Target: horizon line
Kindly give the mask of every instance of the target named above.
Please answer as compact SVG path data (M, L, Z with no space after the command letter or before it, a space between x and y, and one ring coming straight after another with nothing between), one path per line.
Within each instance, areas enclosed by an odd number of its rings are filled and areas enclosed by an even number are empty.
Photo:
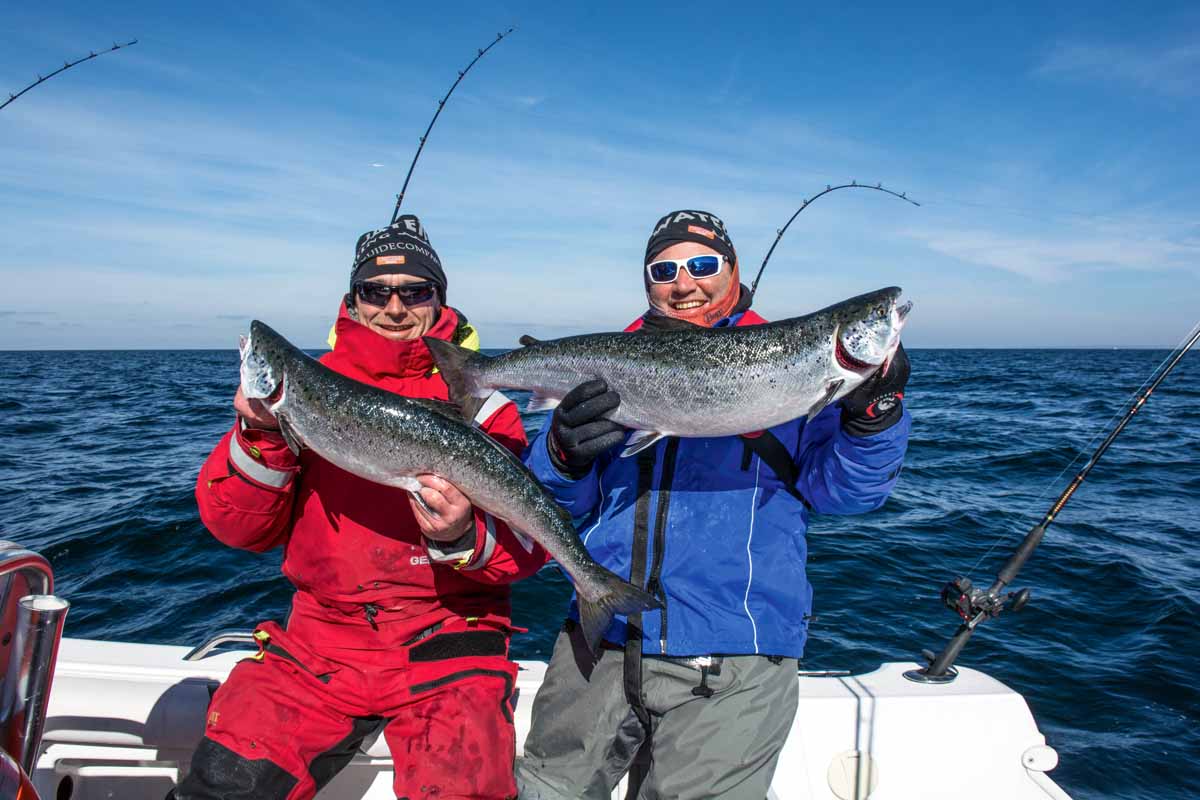
M1139 345L1061 345L1057 346L935 346L905 347L906 351L949 350L971 351L975 350L1016 351L1040 350L1051 351L1078 350L1082 351L1095 350L1103 351L1120 350L1175 351L1179 346ZM237 347L143 347L139 348L50 348L24 349L0 348L0 354L17 353L71 353L140 352L239 352ZM330 352L328 346L312 347L297 345L302 351L313 351ZM511 347L484 347L480 350L515 350L522 346L518 344Z

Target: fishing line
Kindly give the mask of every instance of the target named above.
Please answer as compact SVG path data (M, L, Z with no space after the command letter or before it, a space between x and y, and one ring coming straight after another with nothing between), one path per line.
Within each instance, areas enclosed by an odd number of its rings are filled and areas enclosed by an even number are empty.
M1047 530L1121 432L1126 428L1154 392L1200 339L1200 324L1196 324L1182 346L1173 350L1166 363L1153 373L1153 379L1145 387L1071 481L1037 523L1029 530L998 572L993 583L986 589L976 585L964 574L944 585L941 594L942 603L959 616L961 621L955 633L939 654L923 649L922 654L929 664L925 667L906 671L903 677L921 683L944 683L954 680L958 674L953 665L978 626L987 620L998 617L1005 610L1019 611L1028 604L1032 591L1028 588L1005 593L1043 539Z
M1188 332L1170 351L1167 355L1149 374L1138 387L1129 394L1118 408L1103 425L1098 427L1088 442L1078 449L1074 457L1051 481L1047 482L1042 491L1031 503L1038 504L1058 485L1062 477L1076 465L1083 456L1090 452L1093 444L1109 430L1115 420L1128 414L1131 407L1145 389L1150 384L1162 373L1164 368L1200 331L1200 320ZM1001 544L1012 537L1011 531L1000 535L988 549L967 572L974 572L987 557Z
M397 199L391 222L394 223L399 216L400 208L415 167L431 131L446 103L455 89L474 65L493 47L508 35L514 31L516 27L511 27L507 30L497 34L495 39L485 47L478 50L476 57L462 70L458 72L458 76L445 95L439 102L436 110L424 134L420 137L419 144Z
M1059 480L1085 456L1091 449L1096 440L1108 430L1115 420L1124 415L1140 393L1153 379L1174 354L1195 332L1200 322L1181 341L1169 351L1167 356L1154 368L1138 387L1129 394L1118 408L1103 425L1097 427L1095 432L1087 443L1077 449L1073 458L1053 479L1046 484L1040 494L1034 498L1034 503L1039 503L1057 485Z
M102 55L137 44L139 40L135 40L122 44L114 43L111 48L97 52L91 52L86 56L71 62L65 62L63 66L45 76L38 74L37 80L27 86L16 94L10 94L9 98L0 104L1 110L32 89L74 66Z
M1153 370L1140 386L1129 394L1118 408L1103 425L1097 427L1096 431L1088 442L1078 449L1070 462L1050 481L1046 483L1042 491L1032 502L1036 504L1041 502L1058 484L1062 477L1069 471L1090 451L1092 446L1112 425L1114 421L1128 413L1130 407L1136 400L1138 396L1154 379L1186 341L1196 334L1200 326L1199 321ZM1001 533L986 552L981 556L968 572L974 572L987 557L1001 544L1011 537L1011 533Z
M885 188L879 183L874 185L866 184L859 184L853 179L851 183L834 186L829 185L822 191L805 200L782 228L777 230L777 236L766 254L753 282L750 288L751 297L755 293L765 267L780 241L794 220L817 199L827 194L841 189L858 188L879 191L893 196L919 207L921 204L907 197L905 192L898 192Z

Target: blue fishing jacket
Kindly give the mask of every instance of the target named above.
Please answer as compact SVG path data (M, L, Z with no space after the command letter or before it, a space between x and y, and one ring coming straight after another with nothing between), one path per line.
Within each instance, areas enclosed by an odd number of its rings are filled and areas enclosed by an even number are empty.
M663 439L636 456L620 458L620 446L601 456L588 474L576 481L561 474L551 463L546 442L551 422L549 418L526 454L526 464L575 520L586 547L600 564L629 579L638 510L639 481L650 490L640 512L648 546L645 562L646 587L663 601L664 609L642 613L643 653L664 655L749 654L801 657L812 607L812 588L806 576L808 509L739 437ZM911 424L907 409L898 423L880 433L859 438L842 431L839 405L832 405L809 421L803 418L769 428L792 456L800 471L796 487L815 513L856 514L881 507L898 478ZM625 619L621 617L604 637L617 644L626 642ZM570 614L578 620L577 602L573 597Z

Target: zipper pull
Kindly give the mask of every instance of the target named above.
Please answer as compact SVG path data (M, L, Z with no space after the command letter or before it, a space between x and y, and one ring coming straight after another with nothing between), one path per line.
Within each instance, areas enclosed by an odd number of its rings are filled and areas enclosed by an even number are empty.
M378 631L379 629L377 624L375 618L380 608L374 604L368 603L364 605L364 614L370 626L373 630Z
M695 696L706 698L711 698L715 691L707 685L707 681L711 664L711 659L709 659L707 664L702 662L700 666L701 678L699 685L692 688L691 693Z

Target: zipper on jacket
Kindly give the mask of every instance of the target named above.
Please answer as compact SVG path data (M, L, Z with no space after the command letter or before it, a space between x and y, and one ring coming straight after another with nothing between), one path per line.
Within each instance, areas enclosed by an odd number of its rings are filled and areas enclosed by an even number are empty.
M637 490L634 512L633 536L630 557L630 583L641 588L646 576L646 563L649 547L650 508L655 466L657 462L658 447L644 449L637 457ZM623 688L626 699L642 727L648 734L651 729L651 717L646 707L642 687L643 629L641 611L635 611L627 616L626 638L624 650L623 677Z
M364 606L364 615L371 628L377 632L379 629L375 619L380 609L377 605L370 603L366 603Z
M666 446L663 461L655 523L652 566L647 584L647 591L660 599L662 605L660 631L660 653L666 656L667 648L668 616L667 597L661 583L661 576L665 555L665 533L677 453L680 443L679 438L671 438Z
M272 654L289 662L323 683L328 684L331 679L332 673L316 673L285 649L272 643L267 642L263 644L263 652Z

